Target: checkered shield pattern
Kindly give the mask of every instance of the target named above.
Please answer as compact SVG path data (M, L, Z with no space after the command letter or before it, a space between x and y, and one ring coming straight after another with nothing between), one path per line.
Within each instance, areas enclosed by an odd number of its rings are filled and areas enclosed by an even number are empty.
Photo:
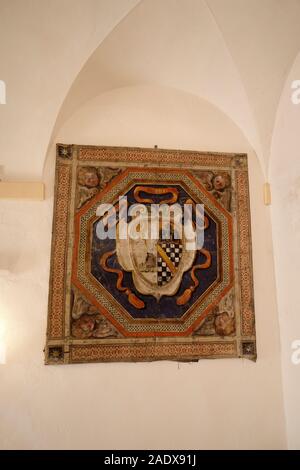
M181 242L171 241L165 241L158 243L163 251L165 256L161 256L158 252L157 263L158 276L157 278L158 282L158 286L162 286L166 284L171 280L175 273L178 267L182 254L182 246Z

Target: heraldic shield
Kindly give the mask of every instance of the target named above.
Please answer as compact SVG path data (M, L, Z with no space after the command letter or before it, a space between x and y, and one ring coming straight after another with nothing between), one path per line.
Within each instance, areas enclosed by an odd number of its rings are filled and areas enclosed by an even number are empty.
M189 240L187 245L184 233L184 228L181 221L177 226L177 231L181 233L181 237L176 236L176 230L168 217L154 219L149 211L145 225L148 229L146 234L138 232L137 236L132 237L129 230L128 236L126 240L122 240L117 236L117 258L122 268L127 271L132 272L132 276L133 282L138 292L142 294L154 296L158 302L162 296L174 296L178 290L182 281L183 274L191 268L196 254L196 246L190 249L191 241L195 246L197 240ZM154 225L159 227L157 238L149 237L151 230L148 228ZM167 239L164 235L164 234L168 235Z

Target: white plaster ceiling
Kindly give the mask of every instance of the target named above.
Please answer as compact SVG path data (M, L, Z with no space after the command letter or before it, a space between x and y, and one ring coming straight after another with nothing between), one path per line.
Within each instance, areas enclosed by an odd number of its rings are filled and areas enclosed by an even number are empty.
M266 169L269 161L272 135L275 123L276 112L286 79L300 48L300 0L207 0L235 64L246 92L254 117L260 140Z
M85 62L95 49L127 13L137 4L137 0L0 0L0 79L6 81L7 93L7 105L0 105L0 165L4 167L4 177L8 179L41 179L49 141L59 110L68 91Z
M126 86L161 85L186 91L209 101L229 116L241 129L255 150L266 174L277 107L286 78L300 46L300 0L165 0L54 0L14 0L0 0L1 19L0 34L0 78L7 81L8 103L0 108L0 164L4 165L7 177L41 178L43 166L50 141L64 121L80 106L93 97L109 90Z

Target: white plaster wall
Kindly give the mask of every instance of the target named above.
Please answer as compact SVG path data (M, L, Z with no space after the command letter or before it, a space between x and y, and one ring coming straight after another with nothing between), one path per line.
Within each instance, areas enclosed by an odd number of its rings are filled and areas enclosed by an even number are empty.
M228 448L241 449L286 447L280 363L280 351L272 257L270 219L269 209L262 204L262 173L256 157L239 130L230 120L206 102L174 90L160 88L142 87L116 90L89 102L70 119L55 137L55 141L70 143L152 146L206 150L249 152L254 268L255 302L257 323L258 363L238 359L202 360L198 363L180 364L170 362L115 364L93 364L62 366L43 366L43 352L46 324L52 209L52 195L54 156L54 147L51 148L44 177L48 182L48 198L45 202L0 201L0 311L7 324L7 365L0 365L0 449L91 448L196 448L203 449Z
M300 402L299 398L300 378L300 364L296 365L291 360L293 351L292 346L293 341L300 340L299 278L300 268L300 132L300 104L293 104L290 97L295 90L291 89L292 81L300 79L300 56L299 54L286 81L278 111L276 125L273 137L270 172L270 178L272 190L272 219L278 302L281 334L283 379L287 428L287 432L289 447L295 449L300 449ZM296 354L299 359L300 354Z

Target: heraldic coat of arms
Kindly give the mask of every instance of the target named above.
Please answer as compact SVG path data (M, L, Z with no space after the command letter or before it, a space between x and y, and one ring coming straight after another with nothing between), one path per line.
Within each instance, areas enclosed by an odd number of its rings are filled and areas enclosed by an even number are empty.
M58 144L52 251L46 355L46 364L108 361L197 360L201 358L234 357L256 358L252 283L250 227L247 156L238 154L213 154L152 149L97 147Z

